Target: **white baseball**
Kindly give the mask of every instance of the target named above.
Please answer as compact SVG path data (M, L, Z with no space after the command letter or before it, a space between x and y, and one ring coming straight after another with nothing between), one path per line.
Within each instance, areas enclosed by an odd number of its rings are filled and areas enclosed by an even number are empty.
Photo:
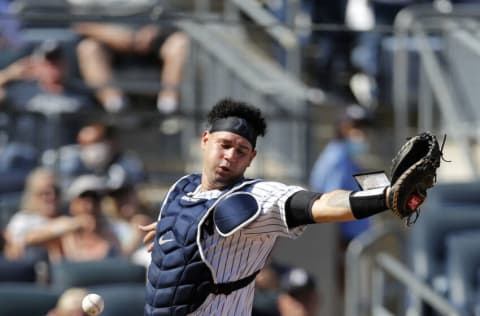
M85 296L82 301L82 308L86 315L91 316L95 316L99 314L103 311L104 307L104 303L103 299L100 295L93 293L92 293Z

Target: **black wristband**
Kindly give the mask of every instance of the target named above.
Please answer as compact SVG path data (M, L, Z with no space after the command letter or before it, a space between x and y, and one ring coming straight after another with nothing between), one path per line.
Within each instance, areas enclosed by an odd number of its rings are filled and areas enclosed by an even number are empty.
M315 223L312 212L312 204L323 194L314 192L306 191L298 191L291 196L286 202L285 207L286 219L288 227L291 228L303 225Z
M360 219L368 217L384 211L388 209L386 202L385 192L387 187L383 188L361 191L354 191L350 194L349 199L350 203L350 207L355 218Z

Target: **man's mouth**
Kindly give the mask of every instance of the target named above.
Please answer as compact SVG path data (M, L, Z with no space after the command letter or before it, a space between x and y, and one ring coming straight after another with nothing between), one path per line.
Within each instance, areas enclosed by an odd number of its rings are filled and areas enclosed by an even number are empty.
M217 168L219 173L228 173L230 172L230 168L229 168L225 166L220 166Z

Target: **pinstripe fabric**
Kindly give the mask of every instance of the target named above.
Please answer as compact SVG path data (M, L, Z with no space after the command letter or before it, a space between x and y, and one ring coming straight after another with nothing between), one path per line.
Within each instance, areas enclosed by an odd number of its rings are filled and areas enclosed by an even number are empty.
M304 188L296 186L289 186L276 182L259 182L254 184L251 192L257 200L261 208L261 214L256 220L227 238L220 236L217 231L202 241L202 246L206 260L210 263L218 283L230 282L246 277L263 267L273 247L277 237L283 237L296 238L304 231L305 227L299 227L291 230L287 228L284 206L287 199L294 193ZM209 295L204 303L191 315L200 316L233 316L246 316L251 314L254 290L254 283L251 284L226 296L222 295ZM191 196L197 198L217 198L222 192L218 190L203 192L196 190Z

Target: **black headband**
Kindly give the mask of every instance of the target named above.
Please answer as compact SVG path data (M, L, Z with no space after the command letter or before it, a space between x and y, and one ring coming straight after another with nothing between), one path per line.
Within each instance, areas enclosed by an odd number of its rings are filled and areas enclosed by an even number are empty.
M253 149L254 147L255 149L257 134L253 128L248 122L248 121L243 118L237 117L228 117L224 118L221 118L214 121L210 129L210 132L225 131L234 133L247 139L251 144Z

